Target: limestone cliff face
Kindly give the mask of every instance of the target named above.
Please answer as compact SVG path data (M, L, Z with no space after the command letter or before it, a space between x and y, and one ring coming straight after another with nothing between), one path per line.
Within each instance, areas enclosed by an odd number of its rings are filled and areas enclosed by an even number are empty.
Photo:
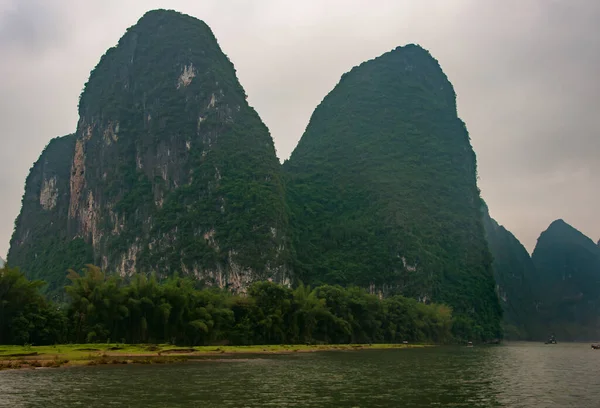
M79 108L80 117L75 135L69 137L65 153L55 164L69 169L67 176L45 172L43 164L36 164L27 182L23 209L18 221L8 262L20 266L31 274L40 274L27 259L35 254L33 248L42 247L41 236L56 230L62 231L55 241L61 245L74 240L91 249L93 262L108 270L127 275L142 271L155 271L165 276L174 273L193 274L211 284L242 292L252 280L267 279L285 283L290 281L288 264L287 219L279 164L270 134L256 112L249 106L232 64L220 49L209 27L197 19L171 11L157 10L148 13L121 38L117 46L107 51L91 74L80 99ZM39 236L32 236L32 227L27 222L31 215L46 214L56 227L39 226ZM53 251L55 246L43 244L46 251Z
M79 268L94 260L91 247L82 240L68 233L67 229L70 194L70 173L76 139L76 135L69 135L51 140L31 169L26 181L25 192L23 196L21 212L16 220L7 261L12 266L20 266L30 278L46 280L49 284L47 288L51 293L60 290L65 282L64 278L68 268Z

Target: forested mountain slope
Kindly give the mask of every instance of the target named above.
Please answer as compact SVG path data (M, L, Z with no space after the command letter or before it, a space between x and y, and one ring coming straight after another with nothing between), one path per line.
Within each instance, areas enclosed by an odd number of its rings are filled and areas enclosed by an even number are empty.
M500 334L501 308L495 293L490 254L485 238L480 211L480 197L476 182L476 160L465 125L457 116L454 90L436 60L425 50L418 46L408 44L366 62L346 73L315 110L297 147L284 165L287 181L287 195L292 213L293 241L298 257L294 272L305 282L316 283L356 284L384 294L399 293L425 301L443 302L453 306L456 315L455 332L470 338L492 338Z

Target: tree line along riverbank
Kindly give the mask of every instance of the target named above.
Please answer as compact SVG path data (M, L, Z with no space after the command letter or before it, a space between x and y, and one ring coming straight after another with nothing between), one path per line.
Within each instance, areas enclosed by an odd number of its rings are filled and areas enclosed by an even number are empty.
M75 343L166 344L181 346L216 346L349 344L446 343L457 339L452 330L457 325L448 306L437 304L426 304L399 295L381 299L359 288L325 285L312 288L302 285L293 289L269 282L258 282L249 287L246 295L235 295L222 289L202 287L200 282L188 278L174 277L160 281L156 276L134 275L129 280L103 273L98 267L88 266L80 274L70 270L64 296L60 301L49 301L40 291L44 282L29 280L16 269L0 268L0 344L32 345L36 346Z

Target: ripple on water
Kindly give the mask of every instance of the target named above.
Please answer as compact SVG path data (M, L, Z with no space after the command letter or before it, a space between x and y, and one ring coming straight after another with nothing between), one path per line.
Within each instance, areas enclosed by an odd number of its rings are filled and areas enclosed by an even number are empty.
M467 348L463 347L443 347L427 349L308 353L277 356L241 358L195 363L154 366L100 366L64 369L0 372L0 407L103 407L108 406L138 408L159 407L382 407L577 407L592 408L600 405L600 352L594 352L588 345L572 344L547 345L530 343L518 343L503 346Z

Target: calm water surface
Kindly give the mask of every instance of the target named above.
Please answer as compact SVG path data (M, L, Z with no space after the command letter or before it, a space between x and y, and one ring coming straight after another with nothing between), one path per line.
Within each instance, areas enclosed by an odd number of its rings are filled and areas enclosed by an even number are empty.
M402 350L310 353L242 359L236 358L171 365L155 365L109 366L0 372L0 407L133 407L406 407L574 407L593 408L600 407L600 351L594 351L586 344L568 344L548 345L528 343L517 343L503 346L479 347L446 347Z

